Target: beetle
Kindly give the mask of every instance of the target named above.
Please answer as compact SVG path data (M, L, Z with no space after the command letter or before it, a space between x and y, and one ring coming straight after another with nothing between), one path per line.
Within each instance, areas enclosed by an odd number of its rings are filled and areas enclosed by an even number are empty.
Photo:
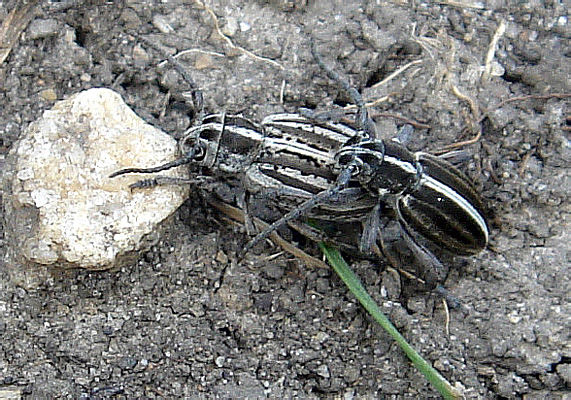
M245 252L284 223L299 216L327 199L334 198L355 180L380 203L386 204L393 209L406 240L416 257L426 263L430 263L435 270L443 270L439 260L424 246L418 241L418 236L426 238L437 246L457 255L473 255L487 247L489 233L482 201L470 179L449 162L424 152L412 152L395 140L385 141L376 137L374 126L369 117L361 95L323 61L312 41L311 46L313 56L322 70L350 94L358 108L358 130L335 154L335 169L338 175L336 182L329 188L321 192L284 216L255 238L244 248ZM359 250L369 253L379 236L378 222L381 207L372 207L364 226Z
M203 117L199 125L188 129L179 145L183 157L167 164L153 168L130 168L115 172L111 177L135 172L144 173L157 172L181 165L190 164L217 179L230 179L238 182L246 194L261 197L287 213L253 238L243 249L242 255L281 226L304 215L319 220L342 223L356 221L363 225L358 249L365 254L371 254L376 243L381 240L379 222L383 209L388 208L393 210L406 242L420 262L437 271L431 281L441 281L443 268L438 258L421 242L426 239L437 247L458 255L473 255L484 249L488 242L489 234L482 202L473 184L468 177L447 161L424 152L412 152L396 141L379 139L359 92L324 62L311 41L311 51L318 65L351 96L358 109L355 125L321 120L317 117L298 114L277 114L268 116L259 125L241 116L218 114ZM189 182L162 177L138 181L132 188ZM243 203L247 213L248 198Z

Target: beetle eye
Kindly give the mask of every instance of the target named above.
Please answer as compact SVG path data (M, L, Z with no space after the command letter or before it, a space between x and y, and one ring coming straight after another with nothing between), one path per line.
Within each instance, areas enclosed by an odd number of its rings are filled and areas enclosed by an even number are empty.
M187 136L182 139L182 140L179 145L182 153L186 153L191 149L196 146L197 141L196 137L191 136Z
M193 148L194 152L193 160L196 161L203 161L206 156L206 150L204 144L200 143L197 143Z
M353 156L350 161L350 163L353 167L353 170L351 174L352 177L356 177L360 176L363 172L365 166L361 158L357 156Z
M361 164L359 165L355 165L355 166L351 174L352 178L358 177L362 174L363 170L363 165Z
M336 160L338 165L342 167L347 165L352 162L355 157L355 153L354 153L353 149L348 147L348 148L343 149L336 154L335 157Z

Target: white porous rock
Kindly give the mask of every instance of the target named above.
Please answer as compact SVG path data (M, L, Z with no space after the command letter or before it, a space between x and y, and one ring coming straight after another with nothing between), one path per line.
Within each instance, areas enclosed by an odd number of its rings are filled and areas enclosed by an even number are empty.
M172 214L188 196L188 188L173 185L130 191L129 185L149 175L132 174L109 179L111 173L126 167L151 167L173 160L178 156L176 141L165 133L144 122L125 104L119 94L109 89L92 89L76 94L67 100L59 102L39 119L31 124L10 152L4 177L4 205L8 247L7 258L12 278L24 286L34 286L49 275L47 267L80 268L103 270L134 260L138 251L146 245L159 223ZM187 169L183 167L165 171L163 175L188 178Z

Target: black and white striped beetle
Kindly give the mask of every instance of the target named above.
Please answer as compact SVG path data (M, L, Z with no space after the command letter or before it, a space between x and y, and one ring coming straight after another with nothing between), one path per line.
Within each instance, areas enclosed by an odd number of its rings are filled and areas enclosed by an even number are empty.
M265 117L259 126L240 116L213 115L206 117L201 125L190 129L180 143L183 154L200 153L204 155L193 160L193 165L205 168L214 176L228 178L238 178L244 189L251 195L273 200L281 210L292 210L332 186L337 176L335 155L342 146L355 135L356 131L350 126L340 123L314 121L298 114L276 114ZM335 199L326 199L308 211L307 215L313 218L334 221L353 221L362 219L378 201L359 185L355 184L350 187L343 188Z
M367 140L353 145L344 146L335 156L340 168L356 159L360 160L364 167L354 176L363 186L378 196L380 200L389 203L396 213L405 230L417 232L441 247L455 254L464 255L476 254L486 246L488 241L488 228L484 217L482 202L471 181L462 173L449 163L435 156L422 152L413 153L395 141Z
M441 265L437 258L416 239L419 235L454 254L469 255L481 251L488 243L488 230L484 216L482 203L473 185L467 177L449 163L437 157L421 152L413 153L397 142L378 140L360 94L324 63L312 45L312 52L317 62L329 77L341 84L353 98L358 107L358 130L344 124L320 121L297 114L278 114L266 117L259 125L239 116L213 115L205 117L199 126L190 129L180 143L182 158L158 167L146 169L132 168L116 172L112 176L133 172L145 173L156 172L189 163L205 168L216 177L230 177L240 181L245 191L265 195L271 194L270 201L289 212L258 235L245 246L244 253L282 225L303 215L327 221L360 221L364 224L360 246L361 251L369 253L377 240L381 240L379 225L381 204L387 205L394 210L407 242L417 258L439 271ZM131 187L142 187L173 182L168 179L163 181L154 179L141 181Z
M478 253L487 246L489 233L484 215L482 202L472 182L467 177L447 161L423 152L413 153L396 141L385 141L376 138L374 126L368 115L361 94L350 86L347 81L325 64L312 41L312 52L316 61L329 77L336 81L351 95L359 110L357 120L360 130L339 149L334 156L338 177L334 186L320 193L283 217L251 241L246 247L246 251L272 231L288 221L297 217L326 199L333 199L347 186L356 180L380 203L388 204L395 212L405 238L418 259L431 264L435 270L442 270L440 262L428 249L416 240L417 233L438 246L458 255L470 255ZM363 230L360 249L365 252L370 252L372 244L379 238L378 222L380 210L378 206L371 209Z

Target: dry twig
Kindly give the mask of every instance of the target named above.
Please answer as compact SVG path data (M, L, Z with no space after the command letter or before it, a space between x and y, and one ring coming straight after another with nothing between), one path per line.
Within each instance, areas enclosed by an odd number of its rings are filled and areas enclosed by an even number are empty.
M38 2L38 0L31 1L20 9L14 8L6 18L0 28L0 64L6 60L12 49L18 40L21 34L35 15L35 7Z
M408 63L397 70L391 74L381 81L375 84L371 87L371 89L375 89L386 84L388 82L396 77L401 74L409 68L415 65L421 64L423 61L423 59L419 59Z
M486 57L485 62L485 68L484 72L481 77L481 79L484 83L490 79L492 68L492 64L499 39L502 37L505 32L506 27L506 23L502 20L495 33L490 43Z
M485 8L482 2L477 2L467 3L464 1L453 1L449 0L447 1L438 1L439 4L447 5L449 6L461 8L476 9L481 10L485 9Z
M513 97L508 99L503 100L494 108L499 108L506 104L513 102L527 100L532 99L541 100L545 100L553 98L563 99L571 97L571 93L549 93L551 94L537 95L529 95Z
M474 117L474 123L472 123L472 131L477 131L477 134L471 139L464 141L450 144L443 147L442 150L448 151L457 148L462 147L476 143L479 141L482 135L482 130L480 124L480 115L479 108L475 101L470 97L460 92L458 88L454 84L451 88L455 96L467 102L470 106L471 111Z

